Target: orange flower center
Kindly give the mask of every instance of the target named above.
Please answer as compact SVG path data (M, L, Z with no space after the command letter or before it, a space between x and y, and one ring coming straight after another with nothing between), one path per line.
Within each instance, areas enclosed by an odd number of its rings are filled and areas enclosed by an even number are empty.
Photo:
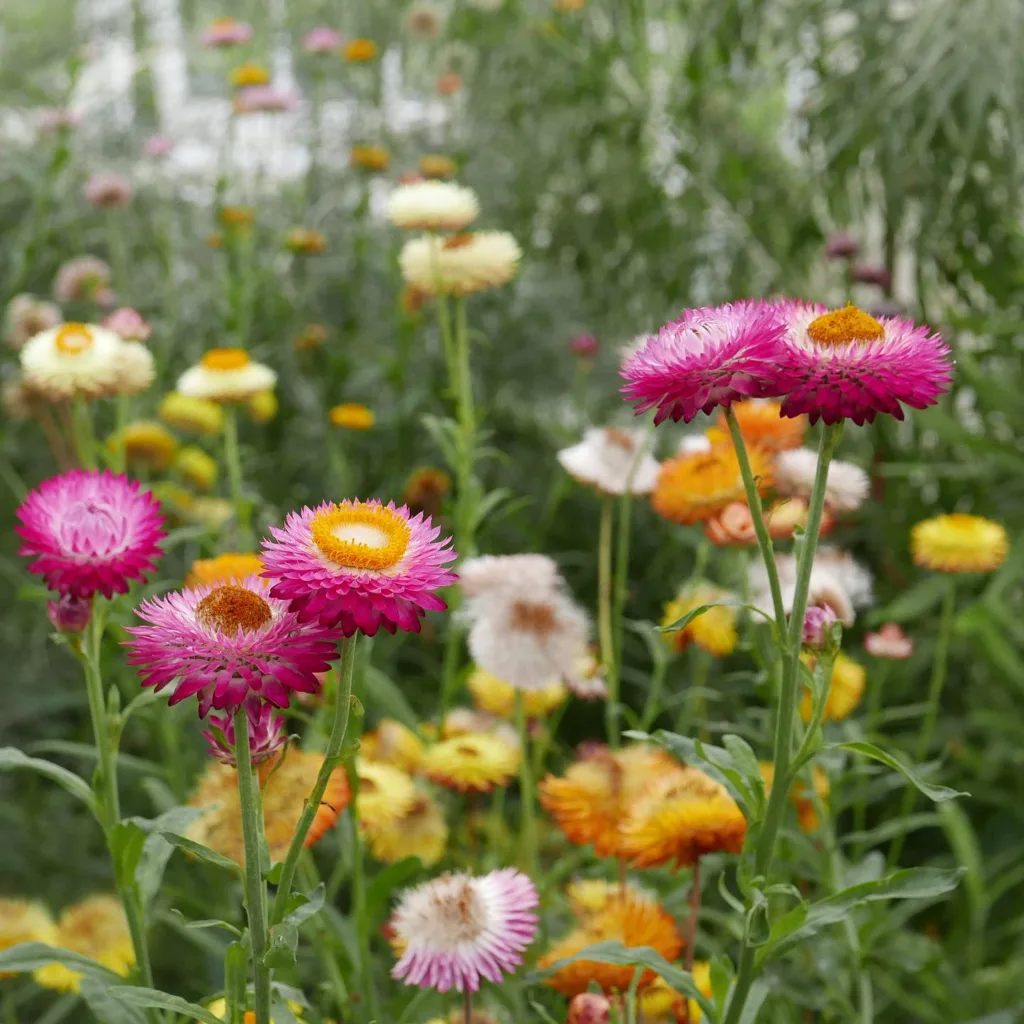
M465 247L469 245L473 242L474 236L472 233L460 233L449 236L442 245L442 248L446 250L452 250Z
M807 333L811 340L819 344L830 346L836 346L853 342L877 341L884 339L884 328L877 320L851 304L838 310L827 313L813 320L807 327Z
M470 745L464 743L462 744L456 744L455 751L459 754L468 758L476 758L480 756L480 753L478 749Z
M340 506L333 506L315 516L311 524L311 533L314 544L326 558L341 566L354 569L385 570L395 566L405 554L411 535L410 529L404 518L395 511L382 506L355 504L347 504Z
M263 598L245 587L231 584L217 588L201 600L196 608L196 618L202 625L225 634L254 631L268 624L272 618L271 608Z
M227 371L241 369L249 364L249 355L244 349L236 348L219 348L210 350L201 357L201 364L204 368L215 371Z
M77 355L87 351L92 347L94 340L94 335L88 326L77 322L71 322L63 325L58 331L55 341L57 349L65 355Z

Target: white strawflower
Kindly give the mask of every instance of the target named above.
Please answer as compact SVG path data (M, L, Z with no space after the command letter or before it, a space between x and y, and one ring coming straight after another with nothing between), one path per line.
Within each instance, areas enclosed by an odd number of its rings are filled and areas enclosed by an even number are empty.
M395 227L412 230L443 231L459 231L471 223L479 214L479 203L472 189L449 182L431 180L400 185L392 192L387 204L387 217Z
M528 553L502 556L485 555L465 560L459 565L459 584L463 594L470 599L495 592L528 594L557 588L563 581L556 563L546 555Z
M234 348L212 349L203 355L199 363L185 371L179 379L176 388L177 392L188 397L205 399L217 402L230 402L245 401L263 392L271 391L276 383L277 375L272 369L263 364L251 361L246 350Z
M151 385L155 377L155 365L153 355L145 345L139 342L122 340L113 387L115 393L125 395L138 395L144 393Z
M834 459L830 464L826 484L825 502L830 509L840 512L849 512L858 509L868 495L870 483L868 474L856 464ZM779 452L776 457L775 474L775 487L781 495L809 498L812 491L818 457L816 452L807 447Z
M11 348L19 351L31 337L50 328L58 326L63 320L60 308L53 303L39 299L29 294L19 294L12 299L6 310L4 325L4 339Z
M24 345L20 354L23 378L27 386L47 399L56 401L77 397L92 398L111 393L114 387L123 342L117 334L98 326L69 322L37 334Z
M497 230L454 235L441 239L431 236L423 236L406 241L400 255L400 265L405 281L424 294L432 295L438 292L463 296L488 288L504 285L515 275L522 252L512 234Z
M557 453L558 462L578 482L593 487L604 494L621 495L628 490L635 494L647 494L654 488L660 467L659 463L643 449L644 431L637 429L607 428L591 428L586 431L582 441Z
M696 435L692 434L687 434L681 438L678 448L678 454L683 455L698 453L705 453L711 450L712 444L709 438L703 434Z

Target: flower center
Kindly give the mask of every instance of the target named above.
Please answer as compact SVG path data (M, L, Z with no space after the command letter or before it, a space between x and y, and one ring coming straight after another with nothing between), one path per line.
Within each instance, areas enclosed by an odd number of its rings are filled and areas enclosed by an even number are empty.
M227 371L241 369L249 364L249 356L245 350L238 348L219 348L210 350L201 357L201 364L204 368L215 371Z
M610 443L617 446L628 453L632 453L635 448L635 442L633 436L626 430L619 428L606 428L605 433L606 440Z
M462 743L455 746L456 753L468 758L476 758L480 756L480 753L477 748L468 744Z
M514 603L511 610L511 628L534 633L538 635L545 635L554 632L557 627L557 619L553 607L546 603L535 603L519 600Z
M449 876L438 881L447 883L438 886L431 899L432 907L436 917L440 946L451 948L462 942L469 941L479 937L486 922L486 908L469 880Z
M405 554L411 535L410 529L404 518L394 510L378 505L366 505L347 502L333 506L316 515L311 522L312 541L325 557L341 566L354 569L386 570L397 564Z
M77 355L87 351L92 347L94 340L93 333L87 325L75 322L71 322L63 325L59 330L56 336L55 343L58 350L62 353L68 355Z
M272 609L262 597L245 587L231 584L216 588L199 602L196 608L196 619L204 626L226 634L255 631L267 625L272 619Z
M855 342L879 341L884 338L884 328L877 320L851 304L838 310L827 313L813 320L807 327L807 333L811 340L821 345L834 346Z
M449 236L443 243L442 248L446 250L452 250L462 248L468 246L473 242L474 236L472 233L460 233Z

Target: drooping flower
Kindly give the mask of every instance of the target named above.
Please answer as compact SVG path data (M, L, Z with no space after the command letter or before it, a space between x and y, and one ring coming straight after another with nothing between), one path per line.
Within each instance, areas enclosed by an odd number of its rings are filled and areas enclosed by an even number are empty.
M133 194L131 186L124 178L119 175L104 172L95 174L87 180L83 188L83 197L95 208L107 210L124 208L130 205Z
M186 588L194 588L204 585L213 586L221 584L241 581L251 576L262 574L264 564L258 555L251 553L232 553L222 553L214 558L195 560L185 581Z
M259 764L277 755L287 740L284 718L270 704L250 705L246 708L251 764ZM236 736L233 716L229 713L220 715L212 714L207 719L210 729L201 731L207 742L207 754L216 760L233 767L237 767L235 745Z
M125 341L138 342L146 342L152 333L152 327L145 320L139 312L129 307L122 307L115 310L102 320L101 326L115 333Z
M636 403L637 413L656 407L655 424L669 418L689 422L701 411L709 413L719 406L726 407L745 398L774 394L775 355L782 335L782 326L768 305L757 301L685 310L679 319L668 323L623 365L621 372L627 383L622 390L628 400Z
M875 319L852 305L831 312L816 304L785 302L776 307L780 321L785 324L785 339L778 349L775 380L782 398L782 414L787 417L807 414L812 425L820 419L829 424L850 418L859 425L872 421L879 412L904 419L903 404L919 410L935 403L952 378L948 346L928 328L900 318Z
M846 718L855 710L863 695L866 683L866 671L863 666L840 651L834 661L829 688L829 694L825 705L823 721L839 721ZM805 689L800 703L800 714L803 721L809 722L813 706L813 697L810 689ZM800 656L812 671L816 661L813 655L805 653Z
M1002 525L979 516L954 512L918 522L911 531L911 549L915 564L931 570L953 573L976 572L991 572L1003 564L1008 552L1007 533Z
M9 346L16 351L20 350L32 337L60 324L63 318L59 307L52 303L28 294L18 294L10 301L5 312L3 332L4 339Z
M503 286L514 277L523 253L512 234L500 231L481 231L472 233L450 235L443 239L428 235L411 239L404 244L400 256L400 264L404 280L424 294L433 295L438 292L464 296L489 288Z
M376 417L372 410L363 405L356 403L344 403L332 407L327 414L332 425L341 429L356 430L369 430L375 425Z
M350 163L354 166L370 172L384 172L390 164L391 157L387 149L380 145L366 144L360 144L350 147Z
M40 942L54 946L57 936L57 927L48 909L40 902L11 898L0 898L0 952L24 942ZM0 971L0 979L6 976Z
M826 480L825 503L836 512L854 512L867 498L870 487L869 475L856 464L840 460L831 460ZM805 448L798 448L791 451L780 452L775 462L775 487L781 495L798 497L806 499L811 496L818 460L817 452Z
M369 829L393 823L407 813L415 800L416 792L412 778L394 765L358 757L354 766L359 785L356 797L356 812L361 827Z
M504 786L514 779L519 769L521 751L499 735L488 733L467 733L431 745L425 750L421 765L421 772L434 782L462 793L488 793L496 787Z
M172 391L161 400L158 411L159 416L165 423L178 429L195 433L205 436L214 436L222 432L225 416L223 408L215 402L206 399L191 397Z
M905 634L901 627L895 623L888 623L881 626L877 632L868 632L864 638L864 646L866 651L875 657L891 660L905 660L913 654L914 648L914 641Z
M169 704L176 704L191 696L198 696L200 717L211 709L232 711L246 703L264 701L282 709L288 707L292 693L319 693L318 674L327 671L337 654L332 633L316 623L301 622L285 601L273 597L268 582L253 575L237 582L203 586L145 600L136 612L148 625L128 628L129 664L137 666L143 687L153 687L157 693L173 683Z
M443 231L460 231L476 219L479 212L479 203L473 190L450 182L434 181L421 181L416 183L398 186L390 195L387 207L387 217L394 226L408 230Z
M503 718L510 718L514 714L516 689L484 669L477 667L470 674L467 684L476 707L484 712ZM562 682L557 680L542 688L523 691L525 714L532 718L545 717L566 701L568 693Z
M746 400L733 404L732 410L747 446L755 445L769 452L781 452L797 448L801 445L808 424L804 418L786 418L781 415L781 402L776 400ZM719 419L715 427L708 431L709 438L714 444L731 442L730 431L723 415Z
M405 951L392 971L392 976L412 985L447 992L448 990L477 992L482 978L500 984L504 974L514 973L536 932L537 918L533 911L538 902L537 891L529 878L513 868L504 868L476 878L466 874L446 874L403 893L391 922L398 940L405 944Z
M139 483L113 473L76 470L47 479L29 494L16 513L21 525L15 528L23 542L19 553L34 560L28 570L43 577L48 589L87 599L98 591L107 597L127 592L130 581L143 581L155 568L155 561L162 553L159 545L165 536L158 502L149 492L141 490Z
M431 467L424 467L413 472L406 482L402 497L403 503L409 507L411 513L416 514L421 513L428 517L436 517L441 511L445 496L450 492L452 484L451 477L443 470Z
M372 854L377 859L385 863L394 863L411 856L418 857L426 868L436 864L444 855L447 845L449 831L440 807L427 793L418 792L407 810L397 819L366 828Z
M99 258L87 255L69 260L60 266L54 280L52 291L55 299L63 303L74 301L98 301L99 297L109 290L111 277L111 270L109 265Z
M200 35L200 41L203 46L210 47L230 47L244 44L252 40L253 30L249 24L230 17L221 17L214 20Z
M114 392L124 344L116 334L98 326L72 322L48 329L30 339L21 350L20 358L23 377L27 385L51 401L58 401L77 397L94 398Z
M417 772L421 764L424 752L423 742L413 730L393 719L383 719L378 724L377 728L360 739L360 755L370 761L377 761L394 766L409 774Z
M689 525L712 517L734 502L745 500L745 493L736 452L731 446L721 445L702 452L680 455L663 463L651 497L652 507L663 518L682 525ZM748 451L752 471L762 494L772 483L772 462L767 452L752 446Z
M123 451L127 466L134 469L142 468L159 473L167 469L173 461L178 448L178 443L170 431L157 422L142 420L127 424L118 431L108 437L105 443L105 447L110 456Z
M644 431L618 428L590 428L585 433L583 440L556 453L561 466L576 480L604 494L621 495L628 491L634 494L647 494L654 488L661 465L644 448Z
M727 657L734 649L738 640L736 625L737 617L736 597L728 591L706 583L702 583L683 590L671 601L665 605L661 626L669 627L691 611L704 605L715 605L690 620L683 628L662 634L664 638L677 653L681 653L691 641L715 657Z
M189 445L179 449L174 459L173 465L176 473L191 486L200 491L207 491L212 488L218 478L218 462L207 453L199 447Z
M342 51L343 60L350 63L360 63L372 60L378 55L378 45L372 40L364 38L353 38L344 44Z
M342 34L334 29L326 26L319 26L311 30L303 37L302 48L307 53L321 55L335 53L340 49L344 41Z
M208 350L198 363L184 372L177 382L177 392L189 398L197 398L222 403L246 401L263 391L272 390L278 377L273 370L263 364L251 361L246 350L235 348Z

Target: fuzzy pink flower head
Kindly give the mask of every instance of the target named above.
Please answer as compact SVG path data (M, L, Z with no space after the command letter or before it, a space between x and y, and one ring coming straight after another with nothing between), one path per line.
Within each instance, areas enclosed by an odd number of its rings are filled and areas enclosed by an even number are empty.
M95 256L87 255L70 259L59 267L52 288L54 298L61 302L97 300L104 293L110 291L111 268L107 263Z
M501 984L504 973L513 973L522 961L522 955L536 934L538 894L530 878L511 867L475 877L467 874L446 874L404 892L390 923L396 939L405 944L405 952L392 970L392 976L412 985L444 993L450 990L476 992L482 979Z
M774 362L784 328L766 302L745 301L718 306L685 310L679 319L668 323L622 364L621 375L628 382L621 390L628 400L636 403L637 414L657 406L656 424L668 419L689 422L701 411L706 413L745 398L776 396Z
M599 343L596 337L591 334L581 334L572 338L570 342L570 349L576 355L584 359L590 359L596 356L599 349Z
M269 759L282 749L287 739L284 717L275 711L271 704L249 701L246 705L246 711L251 764L258 764ZM211 714L207 720L212 729L201 731L208 744L207 751L210 756L224 764L236 767L235 742L236 737L233 716L226 713L221 715Z
M807 414L812 425L820 419L830 425L849 418L859 425L872 422L880 412L904 419L903 404L920 410L935 403L952 379L950 351L937 334L908 320L884 317L877 320L852 305L831 312L821 305L787 300L776 307L787 331L778 352L776 374L782 400L781 415L792 417Z
M293 110L299 102L299 97L293 92L280 89L272 85L258 85L245 87L237 91L234 101L235 111L239 113L272 112L283 112Z
M343 35L332 28L321 26L313 29L305 35L302 41L302 48L306 53L315 54L327 54L337 52L344 41Z
M242 45L250 41L253 36L253 30L250 24L228 17L222 17L214 20L200 35L200 41L203 46L216 48Z
M840 231L832 234L828 237L824 250L825 258L832 260L847 260L859 254L860 250L860 244L854 237L846 232Z
M445 567L457 557L448 539L438 542L440 529L421 513L411 517L408 507L374 501L345 500L289 513L283 528L270 528L274 539L265 541L261 555L265 569L264 576L273 581L272 597L289 601L302 622L317 620L323 626L339 628L346 637L360 631L372 637L381 626L393 633L398 629L419 632L421 615L430 610L445 610L446 604L434 592L453 583L457 576Z
M135 612L149 625L128 628L129 663L137 666L144 686L160 690L175 683L169 702L172 706L191 696L198 695L200 716L204 717L210 709L233 711L247 702L264 701L282 709L289 706L291 693L317 693L321 687L317 675L327 671L337 655L334 633L316 623L301 622L286 602L270 596L270 583L255 575L228 583L185 590L144 601Z
M22 524L15 529L23 541L19 554L35 559L28 570L42 576L49 589L87 599L98 591L108 598L127 591L130 581L142 581L155 567L155 561L162 553L158 543L166 536L159 504L150 492L141 490L139 482L109 472L74 470L44 481L30 493L16 513Z
M142 151L145 156L158 159L166 157L170 155L174 148L174 140L167 136L159 135L153 135L144 140L142 147Z
M72 635L82 633L88 625L91 618L92 604L91 599L78 597L66 592L58 601L47 603L47 615L51 623L58 632Z
M830 606L825 605L821 606L814 605L807 608L804 619L802 634L802 642L803 646L812 650L822 650L828 645L831 627L838 621L836 613Z
M101 325L117 334L125 341L144 342L151 336L152 328L137 311L129 307L121 307L102 319Z
M889 623L880 627L879 631L867 633L864 638L864 646L866 651L874 657L892 660L904 660L910 657L914 651L914 643L897 623Z
M102 172L93 175L88 179L83 187L83 195L87 202L98 209L110 210L124 208L130 205L133 193L130 185L122 176L112 173Z

